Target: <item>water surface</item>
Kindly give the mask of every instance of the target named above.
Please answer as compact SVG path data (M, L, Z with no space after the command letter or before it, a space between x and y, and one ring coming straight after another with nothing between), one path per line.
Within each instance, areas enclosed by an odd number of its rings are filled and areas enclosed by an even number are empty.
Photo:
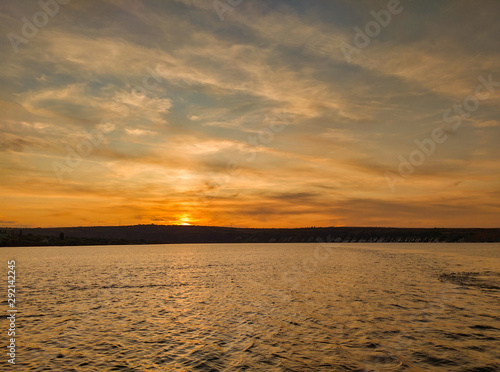
M500 244L386 244L342 243L338 244L282 244L164 245L75 247L3 248L0 253L6 275L8 260L16 259L18 309L16 370L93 371L411 371L500 371ZM9 368L6 357L0 357L2 370ZM2 317L1 330L9 328L6 319ZM2 346L7 344L6 330L2 335ZM7 304L4 300L2 312L6 314Z

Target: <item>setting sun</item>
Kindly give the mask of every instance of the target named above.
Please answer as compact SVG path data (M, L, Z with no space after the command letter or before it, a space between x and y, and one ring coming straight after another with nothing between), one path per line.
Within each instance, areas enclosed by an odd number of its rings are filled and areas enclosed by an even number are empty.
M179 217L177 222L174 224L179 225L190 226L192 221L192 220L189 216L185 214L180 217Z

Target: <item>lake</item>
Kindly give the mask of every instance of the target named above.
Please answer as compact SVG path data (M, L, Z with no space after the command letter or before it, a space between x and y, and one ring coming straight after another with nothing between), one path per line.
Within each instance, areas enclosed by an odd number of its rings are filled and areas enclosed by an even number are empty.
M313 244L222 244L1 248L0 253L4 276L2 312L7 315L7 261L16 260L16 368L7 364L8 319L1 319L3 353L0 362L1 370L39 371L348 371L500 371L500 243L453 244L317 243Z

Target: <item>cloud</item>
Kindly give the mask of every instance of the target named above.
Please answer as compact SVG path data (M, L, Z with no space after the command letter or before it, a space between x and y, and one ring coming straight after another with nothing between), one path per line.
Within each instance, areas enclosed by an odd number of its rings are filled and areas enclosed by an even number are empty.
M396 171L400 156L406 157L416 148L415 140L429 138L434 128L447 127L442 114L475 92L479 76L495 75L500 62L497 19L500 9L496 2L487 2L480 7L467 1L405 2L403 12L393 18L390 24L348 63L339 45L353 42L354 27L363 28L377 4L370 1L313 3L244 1L221 21L211 1L189 0L163 2L111 1L70 3L16 54L6 38L0 47L4 57L0 63L0 169L2 177L1 191L14 197L6 202L4 219L18 224L115 223L117 214L136 222L148 220L175 221L188 213L201 224L224 224L232 220L247 226L359 225L394 225L403 223L418 226L464 226L473 221L486 226L499 225L494 193L499 189L497 137L499 110L497 91L491 94L457 131L447 130L448 139L392 194L383 176L386 171ZM67 164L69 148L73 150L96 128L103 133L103 141L66 174L62 184L54 174L53 163ZM5 34L19 27L29 8L11 2L2 7L0 28ZM288 124L269 135L276 114L285 111Z
M153 135L156 133L154 132L149 130L145 130L138 128L131 129L125 128L125 132L130 135L135 136Z
M484 128L495 127L500 127L500 121L498 120L487 120L485 121L479 121L475 123L475 126Z

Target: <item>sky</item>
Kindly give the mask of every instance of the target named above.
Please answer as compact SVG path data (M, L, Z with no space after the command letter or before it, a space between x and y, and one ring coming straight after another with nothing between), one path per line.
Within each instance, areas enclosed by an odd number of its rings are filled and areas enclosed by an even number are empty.
M313 0L99 0L0 1L0 226L29 227L153 224L205 225L246 227L373 226L410 227L500 227L500 22L500 2L494 0L390 1Z

